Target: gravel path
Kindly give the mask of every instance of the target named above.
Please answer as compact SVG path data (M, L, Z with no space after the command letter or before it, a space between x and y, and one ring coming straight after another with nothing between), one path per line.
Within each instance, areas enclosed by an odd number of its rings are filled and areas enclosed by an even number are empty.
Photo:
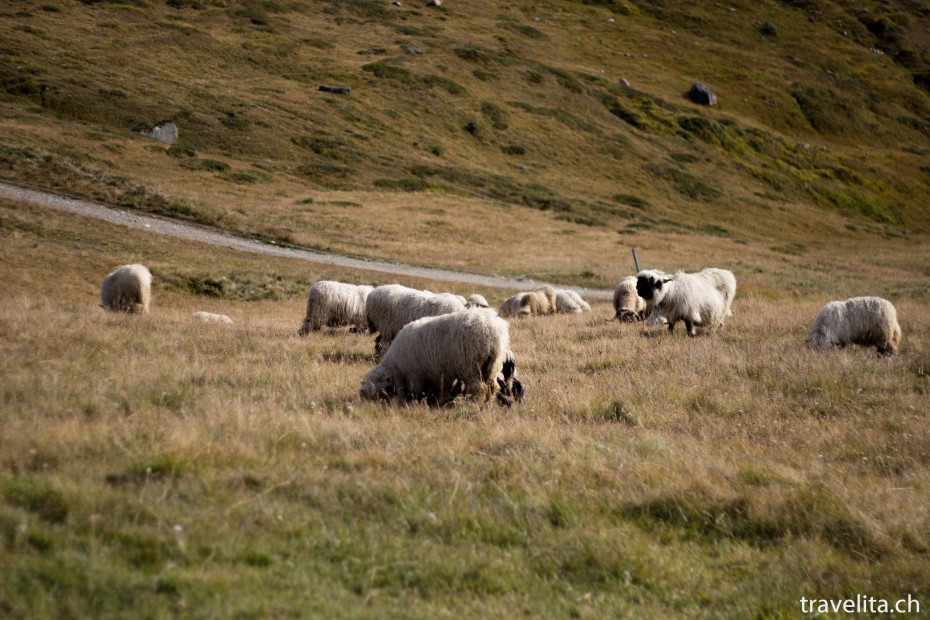
M0 196L61 211L69 212L155 233L248 252L304 260L312 262L400 275L414 276L442 281L466 283L484 287L527 290L541 286L546 283L530 279L512 279L398 264L374 260L366 260L319 252L277 246L273 244L237 236L211 228L103 205L87 201L69 198L46 192L27 189L0 181ZM587 297L610 298L612 294L611 290L570 287Z

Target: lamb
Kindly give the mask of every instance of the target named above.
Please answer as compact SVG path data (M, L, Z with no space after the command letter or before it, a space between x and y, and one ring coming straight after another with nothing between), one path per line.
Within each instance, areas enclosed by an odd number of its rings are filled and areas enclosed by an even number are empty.
M401 329L381 361L364 376L359 394L365 400L394 400L403 403L425 399L432 406L444 406L461 395L467 398L477 398L486 403L495 393L500 404L511 405L514 399L522 400L523 386L515 377L515 359L509 348L508 324L491 309L475 310L422 318L408 324Z
M556 293L556 312L560 313L579 314L583 312L587 312L591 310L590 306L576 291L569 289L555 289Z
M869 296L851 298L844 301L833 301L825 305L818 315L806 340L807 347L816 350L842 348L850 344L857 344L876 347L879 356L889 356L897 353L901 341L902 333L897 318L896 310L892 303L882 298Z
M302 337L313 331L317 331L325 327L352 326L354 331L365 331L367 326L366 307L367 298L373 287L365 285L358 285L322 280L312 285L309 292L305 318L298 332Z
M500 315L506 317L524 317L534 315L545 315L554 313L557 309L557 293L553 287L547 285L531 291L520 293L506 300L500 307Z
M202 311L193 312L192 318L199 321L207 323L212 323L228 325L232 325L233 323L232 319L226 315L213 313Z
M376 342L376 354L381 355L387 351L396 335L406 324L421 318L452 313L465 310L465 305L454 295L448 293L436 294L394 284L375 287L368 296L366 306L367 325L370 331L379 333Z
M692 337L696 336L695 325L707 329L715 329L723 325L724 318L731 314L730 305L735 294L735 278L731 272L720 269L706 269L701 272L690 274L679 272L673 277L656 270L642 270L637 275L636 293L653 306L649 323L667 321L669 331L673 331L675 325L679 320L684 321L688 335Z
M619 282L614 290L613 299L613 306L615 310L615 314L614 318L622 322L635 322L644 320L647 308L647 304L645 300L637 294L637 276L628 276Z
M150 271L142 264L130 264L121 266L106 276L101 286L101 307L109 311L134 314L139 313L148 313L151 299L151 287L152 277Z

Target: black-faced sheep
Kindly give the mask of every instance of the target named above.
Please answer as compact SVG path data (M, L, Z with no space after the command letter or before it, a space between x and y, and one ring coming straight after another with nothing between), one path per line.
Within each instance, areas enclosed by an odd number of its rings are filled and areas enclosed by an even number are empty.
M232 319L226 315L201 311L193 312L192 318L200 322L220 324L228 325L232 325L233 323Z
M520 293L504 301L500 308L500 315L506 317L521 317L545 315L556 313L557 307L557 294L554 288L547 285L531 291Z
M623 322L632 322L641 321L645 318L645 314L647 307L646 301L638 295L636 290L637 280L637 276L628 276L619 282L614 290L613 299L613 306L615 310L615 314L614 318Z
M302 336L325 327L351 326L356 331L364 331L367 327L366 300L373 287L365 285L356 285L323 280L312 285L309 292L305 318L298 332Z
M107 275L103 281L101 289L101 306L106 310L115 312L136 313L148 313L150 304L152 275L149 270L141 264L123 265Z
M365 400L394 400L403 403L425 399L431 405L443 406L460 396L488 401L496 393L498 402L505 405L522 398L523 387L515 377L515 362L509 347L508 323L492 310L476 310L423 318L410 323L401 329L379 364L365 374L359 394Z
M731 315L730 306L735 295L735 278L732 273L721 269L706 269L700 272L691 274L680 272L672 276L653 270L642 270L637 275L636 293L652 306L649 323L666 321L670 332L678 321L684 321L688 335L692 337L696 335L695 327L699 326L705 329L715 329L722 326L725 317Z
M851 344L875 346L880 357L896 354L901 341L901 329L897 320L896 308L888 301L878 297L856 297L842 301L833 301L824 306L818 315L806 340L807 347L815 350L841 348Z
M376 340L376 354L380 355L387 351L396 335L406 324L421 318L447 314L465 310L465 306L455 295L447 293L436 294L394 284L375 287L368 296L366 306L367 325L370 331L379 334Z

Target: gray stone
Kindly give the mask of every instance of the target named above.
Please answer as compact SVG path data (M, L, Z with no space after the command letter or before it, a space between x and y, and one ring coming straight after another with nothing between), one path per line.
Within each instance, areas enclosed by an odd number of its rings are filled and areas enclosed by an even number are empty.
M630 87L630 82L625 78L620 78L619 83L621 86L626 87Z
M777 26L773 23L769 21L764 21L761 26L761 31L764 35L771 36L777 36L778 32Z
M168 144L175 144L179 138L179 134L178 127L172 122L168 121L164 121L155 124L150 130L142 132L147 136Z
M712 106L717 104L717 96L712 92L708 86L701 82L695 82L687 94L688 98L695 103Z

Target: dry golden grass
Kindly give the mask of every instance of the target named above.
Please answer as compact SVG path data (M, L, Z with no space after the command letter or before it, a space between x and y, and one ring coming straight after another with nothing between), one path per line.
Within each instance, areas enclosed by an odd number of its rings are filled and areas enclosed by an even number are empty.
M383 284L381 276L212 249L6 202L0 204L0 377L0 609L14 617L130 615L384 617L509 617L517 613L540 617L795 616L802 596L840 598L858 593L929 600L930 499L930 314L926 296L894 298L905 335L900 355L886 360L863 348L813 354L802 347L807 329L826 298L830 263L812 265L809 294L797 298L782 290L781 274L736 271L742 287L724 331L694 339L612 322L609 305L595 302L591 314L512 321L511 338L529 400L509 410L465 404L443 410L363 404L356 394L373 349L372 337L331 330L297 338L308 283L323 277ZM139 260L155 273L152 313L141 317L105 315L97 306L99 281L114 265ZM903 290L910 276L903 253L885 248L866 276ZM234 273L252 289L229 289L224 299L197 294L181 276L198 280ZM193 323L190 313L202 309L229 314L237 323L231 328ZM411 280L406 283L440 290L449 285Z

